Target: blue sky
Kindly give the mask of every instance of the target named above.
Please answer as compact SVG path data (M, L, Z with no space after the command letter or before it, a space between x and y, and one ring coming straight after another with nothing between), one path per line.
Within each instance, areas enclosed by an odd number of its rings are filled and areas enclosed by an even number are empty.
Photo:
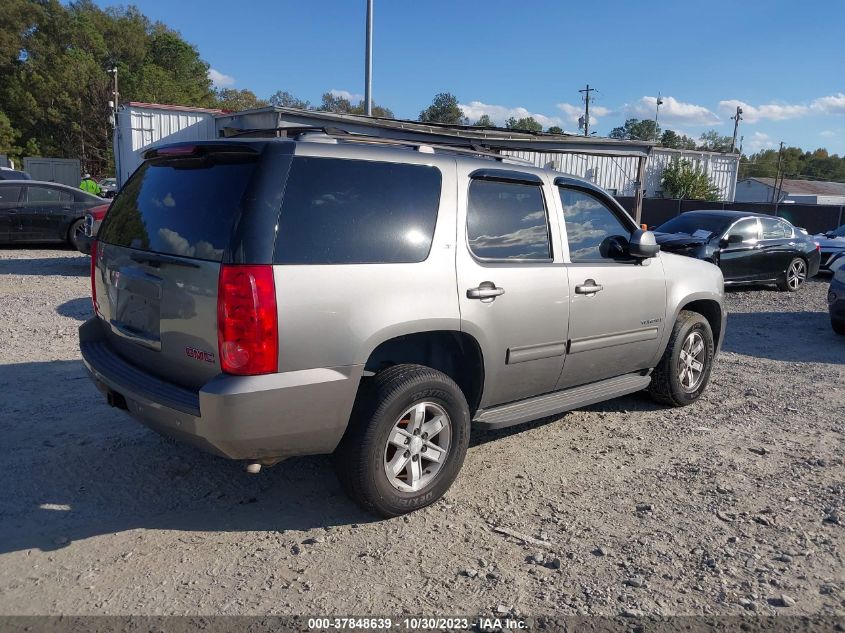
M583 106L578 90L587 83L597 88L593 129L603 136L628 117L653 118L655 95L663 94L660 125L696 137L710 127L731 135L735 106L741 104L746 114L740 129L746 153L777 145L779 141L809 149L820 147L845 155L845 1L834 0L799 3L794 0L714 0L704 3L682 0L545 1L375 0L374 99L402 118L416 118L437 92L453 92L473 120L485 112L498 122L530 114L545 124L575 131ZM356 99L363 94L363 65L365 0L257 1L134 0L144 13L180 31L210 64L218 85L247 88L264 98L280 89L317 103L325 90L343 91Z

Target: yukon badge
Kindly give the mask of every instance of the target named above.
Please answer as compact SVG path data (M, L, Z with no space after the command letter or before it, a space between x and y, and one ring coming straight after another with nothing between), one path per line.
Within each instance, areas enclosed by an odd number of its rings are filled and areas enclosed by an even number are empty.
M193 358L197 360L204 361L209 363L213 363L215 359L215 355L212 353L204 351L191 347L186 347L185 352L188 357Z
M660 323L663 319L661 317L657 317L655 318L643 320L641 322L642 325L651 325Z

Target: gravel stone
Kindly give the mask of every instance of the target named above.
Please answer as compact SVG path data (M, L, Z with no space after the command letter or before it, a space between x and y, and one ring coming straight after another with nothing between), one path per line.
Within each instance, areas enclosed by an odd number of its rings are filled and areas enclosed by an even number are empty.
M78 351L78 326L91 315L89 259L66 248L0 248L0 615L227 614L444 614L490 612L531 614L629 615L772 615L786 592L796 603L784 613L844 615L842 561L845 539L841 525L845 420L842 415L843 340L831 331L826 310L827 281L810 280L797 294L756 287L727 291L728 330L707 391L695 405L678 409L657 406L639 393L505 431L474 432L461 474L442 502L402 518L378 521L346 500L327 456L291 459L248 476L240 465L167 440L107 404L86 373ZM505 525L554 545L543 553L543 567L525 562L539 548L493 532L489 525ZM635 578L648 584L636 586L621 581ZM747 449L768 447L764 457ZM792 556L790 565L774 557Z

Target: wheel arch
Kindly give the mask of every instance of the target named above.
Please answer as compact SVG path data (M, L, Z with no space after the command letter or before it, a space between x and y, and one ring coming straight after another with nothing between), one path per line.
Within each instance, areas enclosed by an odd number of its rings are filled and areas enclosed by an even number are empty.
M723 332L723 324L722 307L720 303L714 299L702 298L690 300L679 307L678 314L682 311L691 311L702 315L708 322L713 333L714 341L714 345L717 350L721 347Z
M484 362L482 350L477 340L468 333L456 330L432 330L406 333L391 337L381 342L371 351L364 365L365 376L370 372L375 373L388 367L403 364L419 364L442 372L454 380L464 394L471 413L476 411L481 400L484 382Z

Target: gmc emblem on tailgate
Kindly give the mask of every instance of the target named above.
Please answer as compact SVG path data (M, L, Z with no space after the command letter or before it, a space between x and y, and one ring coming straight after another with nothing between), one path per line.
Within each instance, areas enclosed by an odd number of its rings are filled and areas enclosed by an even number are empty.
M215 358L214 354L193 348L194 347L186 347L185 352L188 357L204 361L209 363L213 363Z

